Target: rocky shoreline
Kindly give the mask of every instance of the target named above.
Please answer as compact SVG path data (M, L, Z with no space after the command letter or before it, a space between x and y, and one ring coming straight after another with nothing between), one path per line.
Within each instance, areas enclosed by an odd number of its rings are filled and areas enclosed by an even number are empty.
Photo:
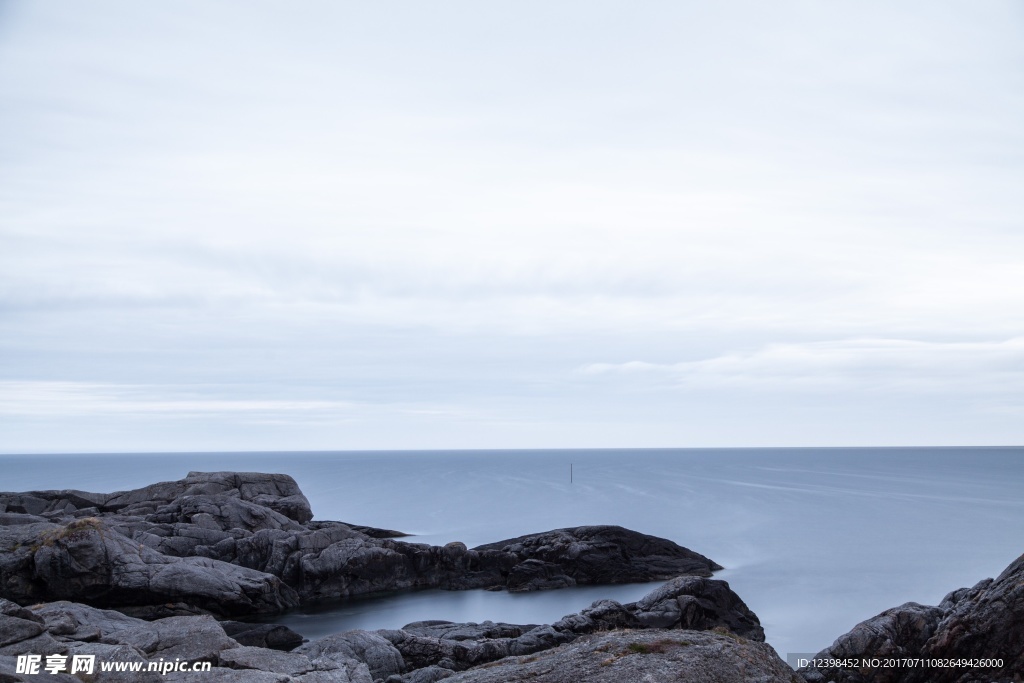
M183 479L110 495L68 490L0 494L0 682L36 680L40 676L16 672L16 655L93 654L98 660L210 662L212 681L432 683L436 681L794 681L849 683L1019 681L1024 668L1024 557L998 578L952 593L938 608L907 604L860 624L818 656L832 658L904 656L1003 658L1004 666L982 672L960 668L928 673L922 668L869 670L807 668L794 673L765 641L758 618L724 582L710 578L718 563L670 541L614 526L593 526L549 531L470 548L459 542L433 546L404 541L400 532L314 519L309 503L291 476L277 474L195 471ZM239 617L280 613L301 604L421 587L520 591L659 580L668 582L633 604L604 600L551 624L417 622L396 630L348 631L309 644L284 626L238 622ZM49 680L100 681L195 680L196 673L98 672L89 675L45 674Z

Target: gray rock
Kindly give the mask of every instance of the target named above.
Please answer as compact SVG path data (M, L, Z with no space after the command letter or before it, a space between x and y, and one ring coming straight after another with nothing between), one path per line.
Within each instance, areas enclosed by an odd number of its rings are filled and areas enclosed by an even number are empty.
M173 617L150 622L127 616L112 610L102 610L75 603L63 601L39 606L33 611L43 619L49 633L68 641L130 646L150 659L216 662L222 650L239 647L237 642L228 637L217 621L209 616Z
M559 630L550 625L543 625L535 628L514 639L510 642L509 655L525 655L549 649L574 640L580 633L568 630Z
M514 566L507 579L506 586L510 592L523 592L554 589L575 586L576 582L573 578L565 574L561 565L536 559L527 559Z
M707 576L719 566L706 558L666 540L615 527L579 527L520 537L470 550L457 540L441 547L392 540L398 532L331 522L312 522L308 503L291 477L257 473L191 473L184 479L111 494L65 490L0 495L2 514L16 517L18 525L0 526L0 547L11 551L0 555L0 594L23 603L72 599L104 607L115 607L149 619L206 612L221 616L279 612L298 603L416 588L539 590L582 584L656 580L684 574Z
M388 678L386 683L435 683L440 680L453 676L455 672L453 670L444 668L439 666L429 666L400 676L394 675Z
M206 558L197 557L179 558L166 556L132 541L108 527L103 519L85 518L64 525L36 524L13 527L0 527L0 534L16 535L16 549L11 556L0 560L0 583L8 596L21 602L33 602L72 599L103 606L122 604L141 605L189 602L225 615L280 611L298 603L298 595L275 576Z
M13 526L38 523L49 521L45 518L40 516L10 512L0 512L0 526Z
M152 523L185 523L207 532L213 532L237 529L244 529L252 532L264 529L283 529L293 531L301 531L305 528L295 521L269 507L223 494L215 495L190 495L177 498L145 518ZM200 534L204 539L214 542L222 540L223 536L208 533Z
M377 631L381 637L388 640L398 651L408 667L415 670L435 665L454 670L461 670L481 661L476 642L450 640L429 636L420 636L400 630ZM506 652L502 657L510 653Z
M209 610L205 610L194 605L181 602L165 603L150 605L116 605L111 608L128 616L150 621L176 616L192 616L213 615Z
M221 625L227 634L242 645L273 649L283 651L290 651L301 645L304 641L302 636L284 625L275 624L252 623L232 621L220 621Z
M5 512L32 515L39 515L49 510L52 501L45 495L49 493L58 493L56 492L41 492L42 495L34 495L30 493L0 493L0 504ZM59 507L64 508L63 503Z
M302 654L276 651L260 647L243 646L220 651L219 660L220 666L235 669L252 669L280 673L295 676L314 671L315 667L310 658Z
M614 526L586 526L558 530L511 539L476 547L475 551L498 551L514 555L519 561L536 560L560 567L563 574L579 584L608 584L670 579L680 575L709 576L721 567L707 558L670 541Z
M209 681L216 683L293 683L298 680L286 674L252 670L239 670L221 667L213 667L208 671L202 673L188 672L174 672L161 676L160 680L169 683L194 683L198 680ZM344 679L336 679L343 683L350 683ZM330 681L335 679L325 679Z
M29 609L0 597L0 615L22 619L39 623L43 623L43 619Z
M208 616L172 617L151 622L146 622L144 627L121 633L117 637L119 642L135 646L146 652L149 659L179 660L191 662L204 661L217 662L223 650L239 647L238 643L226 635L216 620Z
M320 528L323 525L336 525L341 524L352 530L369 537L378 539L407 537L411 534L399 531L334 521L311 521L306 524L307 528L314 529Z
M477 640L488 638L515 638L536 627L532 625L525 626L487 621L480 623L460 623L436 620L414 622L403 626L401 630L407 633L419 636L425 636L454 641Z
M831 647L815 656L815 659L840 659L868 657L919 657L926 642L934 634L944 610L915 603L907 603L898 607L890 609L857 625L852 631L839 637ZM804 678L813 683L829 680L861 683L865 681L900 681L908 672L898 668L887 668L865 678L860 671L844 671L839 668L801 669Z
M43 522L24 525L0 526L0 596L18 603L29 604L39 601L34 594L34 553L42 545L44 537L62 527L49 522Z
M29 610L7 600L0 598L0 648L37 636L45 630L45 624L43 620Z
M355 660L366 664L373 679L385 679L389 676L402 673L406 666L401 652L387 639L378 632L369 632L361 630L355 630L329 636L320 640L300 647L295 652L314 659L323 657L342 661Z
M400 630L338 634L287 653L264 647L292 648L301 637L282 627L228 622L221 626L205 610L224 615L280 610L298 602L415 587L541 589L584 583L632 581L684 574L709 575L719 565L672 542L616 527L582 527L526 536L470 550L457 541L441 547L392 540L393 532L366 533L339 522L311 522L302 510L301 491L274 475L193 472L187 479L110 495L70 491L0 494L1 514L19 516L17 523L0 527L0 582L3 592L25 602L62 596L116 607L121 613L64 601L48 603L28 612L10 602L0 617L11 622L17 648L39 638L56 647L105 651L123 647L150 661L202 661L216 663L210 679L362 683L386 680L419 683L501 667L508 657L533 657L595 634L645 628L720 629L736 643L764 637L756 618L725 583L693 576L675 579L634 604L624 605L606 599L550 625L484 623L416 622ZM950 607L973 598L966 592L950 598ZM184 674L171 674L160 680L185 680ZM223 627L246 643L241 646Z
M0 647L0 655L14 656L24 654L63 654L68 650L65 644L56 640L48 632L42 632L37 635L10 643Z
M584 634L657 626L681 629L702 630L719 629L726 633L756 641L763 641L764 635L757 618L723 581L693 577L680 577L656 589L636 603L625 605L609 600L597 601L580 613L568 615L551 625L529 626L485 622L481 624L438 621L415 622L397 630L386 630L376 632L394 645L410 668L417 670L437 665L452 670L464 670L511 656L526 656L572 642Z
M50 491L37 491L26 493L0 493L0 504L6 512L40 515L45 512L68 511L92 507L102 512L126 511L130 514L152 514L158 508L184 496L221 494L238 498L275 511L299 523L307 522L313 518L308 501L291 476L280 474L222 472L190 472L185 479L171 482L162 482L139 489L105 494L93 493L74 490Z
M510 657L484 667L477 667L446 678L449 683L510 683L541 681L548 683L615 683L672 681L682 683L803 683L802 679L784 663L770 646L740 638L713 633L682 630L645 630L586 635L569 644L529 656Z
M37 683L42 680L55 683L82 683L80 678L64 673L50 674L40 667L40 674L33 675L17 674L17 657L10 655L0 655L0 683Z
M739 635L758 641L764 641L764 632L757 617L729 587L725 581L693 577L677 577L637 601L634 613L636 618L644 627L708 630L721 626Z
M141 651L129 645L121 644L114 645L101 643L76 643L69 644L69 653L73 655L91 655L95 657L94 672L90 680L99 683L156 683L162 680L161 674L157 672L144 670L149 666L149 661ZM142 664L143 670L139 671L102 671L101 662L137 662Z
M636 606L632 604L625 606L613 600L597 600L589 607L582 610L580 614L594 623L596 630L609 630L635 628L641 627L641 623L636 614ZM730 591L717 596L721 602L718 605L719 609L727 609L726 605L731 605L733 596ZM663 590L663 587L654 590L649 596ZM674 581L665 585L672 585Z
M337 668L325 668L293 678L296 683L374 683L374 679L365 663L354 660L346 660L342 663L331 660L332 664L337 664ZM314 660L314 664L318 666L324 666L323 660Z
M58 601L37 606L32 609L33 613L44 622L46 628L52 635L78 641L90 642L95 641L111 644L120 644L125 641L120 637L124 634L149 629L148 622L111 610L104 610L68 601ZM157 644L155 634L148 646L152 648Z
M923 647L923 656L933 658L998 658L1004 660L1004 666L994 670L990 669L982 674L990 679L1018 677L1024 679L1024 554L1010 565L993 581L984 581L973 588L959 591L947 597L943 604L949 608L933 635ZM962 682L963 678L955 678L948 669L932 679L939 683L950 681Z

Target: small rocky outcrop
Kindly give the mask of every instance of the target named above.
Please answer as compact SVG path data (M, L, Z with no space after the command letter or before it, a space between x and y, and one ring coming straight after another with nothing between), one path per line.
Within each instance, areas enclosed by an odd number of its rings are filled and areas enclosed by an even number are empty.
M520 591L580 584L608 584L663 580L681 575L708 576L722 567L705 557L668 540L631 531L618 526L585 526L530 535L475 547L476 552L498 551L511 554L519 559L509 578L509 590Z
M916 658L948 660L1001 659L1003 666L983 668L956 666L932 667L926 666L863 668L811 667L800 670L806 680L812 683L1007 683L1024 680L1024 556L1021 556L995 579L987 579L970 588L962 588L947 595L940 605L933 607L910 603L888 610L857 625L848 633L839 637L834 644L816 655L815 659Z
M678 628L696 630L708 630L723 628L740 636L759 641L764 641L764 632L757 617L724 581L693 577L678 577L650 593L637 602L627 606L642 626L649 628Z
M340 663L350 660L355 660L365 664L374 680L385 679L402 673L407 667L400 651L386 638L379 633L360 630L354 630L329 636L299 648L295 652L313 659L325 658Z

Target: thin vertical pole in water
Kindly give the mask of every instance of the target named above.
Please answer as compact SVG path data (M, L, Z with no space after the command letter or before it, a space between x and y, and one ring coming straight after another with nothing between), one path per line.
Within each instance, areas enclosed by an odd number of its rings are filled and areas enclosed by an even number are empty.
M570 467L570 483L574 482L573 481L573 465L571 462Z

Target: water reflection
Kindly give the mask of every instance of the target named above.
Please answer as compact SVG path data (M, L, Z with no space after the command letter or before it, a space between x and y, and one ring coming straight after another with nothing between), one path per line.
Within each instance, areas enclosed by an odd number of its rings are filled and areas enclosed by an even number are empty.
M399 628L414 621L439 620L458 622L482 622L487 620L518 624L536 624L551 623L566 615L579 611L597 600L612 599L621 603L634 602L664 582L578 587L549 591L522 593L495 592L480 590L458 591L428 590L405 591L385 596L354 599L301 608L283 615L264 618L259 621L283 624L312 640L345 630Z

